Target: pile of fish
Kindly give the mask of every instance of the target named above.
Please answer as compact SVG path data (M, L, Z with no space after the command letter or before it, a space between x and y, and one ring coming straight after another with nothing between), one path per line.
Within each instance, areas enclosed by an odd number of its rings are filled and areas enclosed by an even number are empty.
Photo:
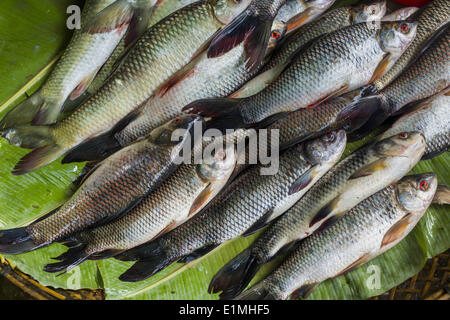
M226 299L268 299L305 298L322 281L344 274L395 246L413 229L431 203L449 204L449 188L438 183L435 173L407 175L418 162L446 152L450 145L450 0L435 0L423 8L403 8L388 14L385 0L330 10L335 0L86 0L81 29L77 31L45 84L35 93L15 107L0 122L0 134L13 145L32 150L11 170L14 175L24 175L61 158L63 163L88 161L75 193L63 206L25 227L0 231L0 254L22 254L60 241L69 249L43 268L48 272L65 272L87 260L113 258L136 263L119 277L122 281L133 282L145 280L174 262L185 263L197 259L231 239L249 235L265 228L253 244L225 265L212 279L208 291ZM244 291L261 266L282 255L284 260L264 281ZM261 160L250 163L252 156L268 151L279 154L276 173L261 174L269 165ZM376 130L378 135L356 151L342 159L348 141L359 140ZM180 152L193 151L187 160L194 160L196 153L212 150L209 161L179 161ZM214 129L222 139L207 138L208 129ZM262 138L268 132L266 143L252 143L252 138ZM191 137L204 134L199 140Z

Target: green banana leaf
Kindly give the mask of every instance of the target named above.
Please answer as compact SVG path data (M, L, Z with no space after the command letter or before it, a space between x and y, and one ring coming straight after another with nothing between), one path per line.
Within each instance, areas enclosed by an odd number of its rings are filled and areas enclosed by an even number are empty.
M217 295L208 295L207 290L210 279L223 265L250 244L257 235L251 237L236 239L223 245L204 257L186 265L175 264L148 280L133 284L120 282L117 277L133 264L112 259L86 263L61 276L45 273L41 268L65 250L62 245L57 244L26 254L14 256L5 256L8 262L46 286L67 289L104 289L107 299L217 299ZM0 96L0 117L38 88L46 78L70 37L70 33L65 26L67 6L73 4L82 5L83 1L63 0L3 0L0 12ZM309 299L364 299L383 293L418 272L428 259L450 248L450 218L448 207L433 205L411 234L394 248L352 272L338 278L324 282L313 293ZM61 165L58 161L33 173L18 177L10 174L16 162L29 151L8 145L5 139L0 139L0 229L23 226L55 209L74 192L72 183L80 173L84 164ZM419 163L413 173L435 171L441 183L450 183L449 163L450 158L448 152L440 157ZM275 261L262 269L252 283L259 281L273 269L279 261ZM346 151L347 155L366 141L350 144ZM354 0L340 1L339 5L358 2Z

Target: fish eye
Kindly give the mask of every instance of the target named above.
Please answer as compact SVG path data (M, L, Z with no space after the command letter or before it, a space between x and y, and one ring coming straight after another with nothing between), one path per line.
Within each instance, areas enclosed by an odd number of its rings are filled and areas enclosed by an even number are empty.
M224 150L219 150L221 151L218 151L216 155L216 159L220 160L224 160L226 156L226 152L225 154Z
M405 33L405 34L409 32L409 28L407 24L402 24L400 28L403 33Z
M407 132L403 132L399 134L398 133L398 137L401 139L406 139L408 138L408 134Z
M421 180L423 181L420 181L419 186L420 190L425 191L428 189L428 184L425 180Z
M325 137L327 142L333 142L335 139L335 134L331 132L327 133Z
M176 119L175 119L173 123L176 125L179 125L177 124L181 123L182 119L181 117Z
M271 37L276 40L278 40L280 38L281 34L277 31L273 31Z

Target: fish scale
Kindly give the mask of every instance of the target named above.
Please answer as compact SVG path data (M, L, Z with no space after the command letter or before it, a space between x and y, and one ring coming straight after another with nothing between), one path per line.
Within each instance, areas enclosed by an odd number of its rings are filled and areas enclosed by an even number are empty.
M120 158L116 157L115 161L111 161L98 169L87 179L93 183L83 184L70 200L61 207L57 213L27 227L27 231L31 234L35 244L47 244L80 230L93 223L107 217L112 213L118 212L131 202L140 196L162 177L166 175L173 169L174 165L171 160L171 148L156 146L142 149L127 148Z
M59 149L58 153L64 153L87 139L106 132L146 100L177 71L187 64L193 57L202 45L208 41L223 25L215 16L216 5L225 7L229 5L219 1L205 0L193 4L177 11L145 32L128 54L119 68L97 93L92 96L79 108L72 115L50 128L50 133Z
M303 27L289 38L289 39L273 56L263 69L264 72L273 68L280 64L287 63L290 59L297 51L311 40L328 33L350 25L351 24L350 17L350 12L351 8L347 7L339 8L326 13L317 20Z
M184 165L174 172L173 177L158 189L143 200L135 209L131 210L128 214L117 221L89 232L84 232L79 236L88 243L86 253L91 254L109 249L122 250L129 249L150 240L162 231L161 226L170 225L176 218L175 213L185 212L192 204L192 202L205 187L207 183L202 181L198 176L196 170L195 165Z
M354 152L328 172L293 206L278 220L262 233L260 237L248 248L241 254L229 262L222 273L226 275L229 271L229 266L239 270L239 274L231 279L224 289L225 297L234 297L240 293L250 281L262 265L268 262L283 252L292 248L298 241L303 239L319 229L323 230L329 227L347 211L363 200L406 175L421 158L425 148L425 139L420 133L411 133L403 133L365 146ZM225 283L223 279L219 279L219 283Z
M159 248L165 253L162 258L166 264L192 254L199 250L216 246L243 234L253 226L257 225L261 226L280 215L297 201L311 186L318 179L337 162L345 148L345 133L340 131L328 149L323 150L322 143L319 139L309 142L310 146L320 146L321 153L318 158L313 158L304 145L298 145L286 151L280 155L280 165L277 174L268 176L261 175L259 166L251 168L235 180L204 210L192 219L176 229L150 243L150 247ZM290 192L294 183L316 165L316 176L305 187L292 194ZM151 256L140 255L140 247L130 251L125 255L135 257L131 260L151 258ZM152 270L148 270L148 277Z
M427 102L417 110L404 115L393 124L391 128L381 135L380 139L405 131L414 131L421 132L424 136L427 144L424 156L440 154L439 153L448 149L450 145L450 120L448 116L450 101L450 96L440 95Z
M435 41L404 73L388 86L380 92L381 97L384 101L383 108L390 114L395 113L408 103L418 101L431 96L450 86L450 32L447 30L444 34Z
M296 248L271 275L237 299L246 299L253 298L286 299L294 292L294 298L300 297L304 298L319 284L327 279L335 277L346 271L348 267L363 257L363 263L377 256L391 248L409 233L425 212L436 189L437 182L434 174L423 174L430 177L428 190L425 197L409 194L412 201L419 201L419 206L411 210L406 208L399 198L398 184L391 185L371 196L349 211L341 220L324 232L311 235ZM385 237L400 220L409 214L409 222L403 234L398 234L392 243L384 244ZM298 296L295 292L299 288Z
M408 65L414 61L420 53L427 39L429 39L437 29L445 23L450 22L450 0L434 0L427 5L427 6L419 16L417 20L418 22L416 37L412 43L387 73L382 77L374 82L376 89L380 91L388 85L401 74Z
M249 123L259 122L271 115L282 112L292 111L294 105L298 108L306 107L320 100L329 93L339 90L346 83L350 84L348 90L355 89L361 85L361 80L368 82L378 63L385 54L375 37L376 29L370 28L365 23L341 29L319 39L303 54L293 61L291 65L281 74L279 78L263 91L256 95L243 101L239 106L245 121ZM352 80L349 74L358 74L363 76L357 76Z

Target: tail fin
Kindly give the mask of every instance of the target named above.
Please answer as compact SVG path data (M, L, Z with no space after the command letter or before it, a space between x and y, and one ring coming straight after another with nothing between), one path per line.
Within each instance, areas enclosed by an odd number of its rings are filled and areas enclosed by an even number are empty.
M72 150L63 158L62 163L82 162L87 161L100 161L108 157L121 149L121 145L115 138L113 134L108 133L92 139L78 146Z
M56 263L48 264L44 267L44 271L51 273L55 273L60 272L64 273L69 271L83 262L88 259L90 255L85 250L87 245L77 240L70 240L66 245L70 246L69 250L54 259L61 261Z
M380 99L376 96L361 98L353 102L351 102L341 111L337 117L337 122L346 122L347 126L346 130L349 132L353 132L360 128L365 124L380 110L381 106Z
M208 290L211 293L216 293L222 291L219 298L227 300L234 298L242 292L246 288L261 266L256 259L251 253L251 249L247 248L227 264L215 275L210 284Z
M142 281L152 276L171 264L177 260L171 257L160 242L156 240L117 255L115 258L124 261L132 261L139 260L134 265L119 277L120 280L126 282L135 282Z
M40 90L39 90L25 100L20 103L7 113L4 118L0 122L0 130L4 130L24 125L29 125L32 121L38 111L44 103L44 99L42 95Z
M12 172L13 175L22 175L38 169L52 162L57 159L65 153L65 150L58 145L53 143L37 148L22 158L16 165Z
M262 281L245 292L236 297L236 300L277 300L277 297L274 295L267 289L266 283L264 280Z
M246 66L249 72L255 72L261 65L264 59L268 42L270 37L273 20L264 20L256 15L252 15L249 10L245 10L232 22L220 32L212 42L208 50L208 58L218 57L228 52L241 43L244 42L245 53L247 60Z
M235 129L245 127L246 125L240 111L239 105L242 100L240 99L220 98L218 99L204 99L196 101L183 108L183 111L187 111L189 113L199 114L205 118L211 118L211 120L207 121L207 128L214 128L225 132L226 129Z
M25 253L31 251L41 246L39 245L35 245L32 240L30 234L26 230L26 228L15 228L17 229L1 230L0 233L0 252L4 254L9 254L13 255Z

